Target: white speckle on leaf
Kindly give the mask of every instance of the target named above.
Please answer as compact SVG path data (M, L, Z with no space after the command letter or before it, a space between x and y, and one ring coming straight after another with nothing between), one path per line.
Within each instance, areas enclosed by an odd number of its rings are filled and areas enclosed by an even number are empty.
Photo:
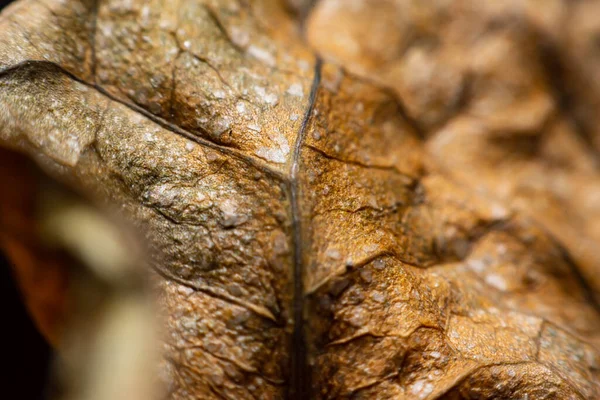
M278 102L278 97L276 94L272 93L267 93L265 88L261 86L254 86L254 90L257 95L260 99L263 102L272 106L276 105Z
M256 124L250 124L246 126L248 127L247 128L253 131L257 132L261 132L262 130L260 126Z
M244 103L240 101L236 105L236 109L239 114L245 114L246 110L246 107Z
M213 96L217 99L224 99L226 97L226 93L222 90L217 90L213 92Z
M274 143L276 147L262 147L255 151L256 155L268 161L279 163L284 163L287 161L287 157L290 151L290 147L288 141L286 137L280 134L276 135L270 135L270 137Z
M270 66L274 66L275 64L275 59L274 57L271 53L266 50L253 45L250 45L247 51L249 55L261 61Z
M219 160L220 158L217 152L210 150L212 151L206 151L205 155L208 162L213 162Z
M239 28L234 26L235 27L231 27L230 32L232 42L239 47L244 48L249 44L250 38L248 32Z
M185 318L181 318L180 323L182 327L189 331L194 329L197 327L198 321L197 319L188 317L183 317Z
M291 121L295 121L299 119L299 115L297 114L292 114L291 116L290 114L290 119Z
M294 83L296 84L292 84L287 90L287 93L293 96L302 97L303 97L303 90L302 86L298 83Z
M205 194L201 192L197 192L196 195L196 199L200 202L204 201L207 198Z
M176 290L181 294L182 294L186 296L189 296L193 294L194 292L195 291L191 288L185 286L181 286Z
M259 96L257 97L261 97L261 98L265 96L266 90L263 86L255 86L251 89L254 89L254 93L255 93Z
M287 240L287 237L281 232L277 232L275 235L273 242L273 251L278 255L283 255L288 253L289 252L289 248Z
M299 60L297 64L299 68L303 71L308 71L310 68L310 63L304 60Z
M376 270L383 270L385 267L385 263L383 260L379 259L378 259L373 262L373 265Z
M419 381L415 381L411 389L411 393L416 396L420 399L424 399L428 396L433 392L433 384L424 380L417 380Z
M183 47L186 49L190 49L191 47L191 41L189 40L187 40L183 42Z
M483 261L478 259L473 259L475 260L469 260L467 265L474 271L478 273L482 273L485 269L486 265Z
M489 285L499 290L503 291L507 289L507 284L505 279L501 276L497 274L488 274L485 278L485 282Z
M506 246L503 244L498 244L496 248L499 255L505 255L507 251Z
M347 319L348 322L355 327L364 327L368 322L370 317L368 311L361 307L356 307L350 314Z
M101 29L102 34L105 36L112 36L112 32L113 26L111 23L106 23L108 24L103 25Z
M372 300L378 303L382 303L385 302L385 296L383 293L376 291L371 294L371 298L374 299Z
M366 269L362 269L360 273L360 276L364 282L369 283L373 282L372 281L372 273L370 270Z
M177 197L179 193L177 189L168 184L160 184L152 187L143 194L144 199L151 204L156 205L162 207L168 207L172 205L174 201Z
M220 135L226 131L231 127L232 120L230 117L226 116L216 122L216 127L217 129L215 133L218 135Z
M172 29L172 23L168 20L161 20L159 24L160 29L164 30L168 30Z
M268 104L273 106L277 104L278 102L278 97L276 94L272 93L269 93L271 94L267 94L264 98L264 101Z
M499 204L494 204L492 207L491 212L492 218L497 219L503 219L507 218L508 214L508 210L506 208Z
M335 260L339 260L341 257L339 250L331 248L326 251L326 256L331 259Z
M220 203L219 207L222 213L222 222L223 226L228 227L233 227L238 225L245 221L245 219L238 211L238 206L236 202L230 199L226 199Z
M143 19L147 19L150 15L150 7L148 5L144 5L146 6L143 6L141 12L141 16Z

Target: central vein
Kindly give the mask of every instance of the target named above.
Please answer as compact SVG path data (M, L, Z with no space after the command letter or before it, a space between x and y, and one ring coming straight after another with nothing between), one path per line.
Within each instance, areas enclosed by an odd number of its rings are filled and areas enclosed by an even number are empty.
M321 72L321 61L317 60L315 65L313 81L308 104L294 148L291 165L289 189L291 200L291 207L293 227L294 257L294 270L293 274L294 284L294 303L293 307L294 325L291 358L291 379L288 398L292 400L308 399L310 392L310 375L307 360L307 347L304 332L304 298L303 275L303 264L302 221L299 203L299 181L300 153L315 103Z

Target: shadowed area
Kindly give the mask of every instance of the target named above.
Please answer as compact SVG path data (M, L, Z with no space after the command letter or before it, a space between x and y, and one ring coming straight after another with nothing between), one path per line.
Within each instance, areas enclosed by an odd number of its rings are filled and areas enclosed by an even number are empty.
M0 332L0 341L6 345L3 354L3 362L6 367L2 379L3 383L2 388L3 395L7 398L34 399L45 399L45 390L50 363L51 353L49 345L39 332L31 319L24 306L18 289L12 275L10 263L2 253L0 253L0 293L4 317L3 328Z

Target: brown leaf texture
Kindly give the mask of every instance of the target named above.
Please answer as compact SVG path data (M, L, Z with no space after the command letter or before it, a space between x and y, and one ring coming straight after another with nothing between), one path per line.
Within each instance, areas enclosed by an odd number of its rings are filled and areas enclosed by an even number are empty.
M485 2L320 0L308 15L303 32L290 7L274 1L195 0L137 1L19 0L0 14L0 144L27 153L50 175L108 204L117 205L153 247L152 269L166 327L160 373L169 399L347 399L598 399L599 259L594 249L600 240L596 222L600 209L597 156L600 142L595 110L600 101L595 21L590 21L596 2L538 1Z

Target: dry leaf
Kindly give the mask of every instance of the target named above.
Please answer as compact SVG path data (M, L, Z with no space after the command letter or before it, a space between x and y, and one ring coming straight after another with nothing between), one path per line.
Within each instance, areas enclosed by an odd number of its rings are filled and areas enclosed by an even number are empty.
M20 0L0 15L0 144L28 153L46 172L105 203L120 206L123 215L143 232L153 251L152 264L166 328L160 372L170 399L210 398L247 399L303 398L490 399L598 398L598 255L590 248L600 240L593 218L599 213L595 136L581 121L594 126L595 86L584 97L581 83L595 71L585 49L593 31L579 5L556 0L540 14L535 1L488 5L477 2L319 1L307 18L305 43L298 22L286 6L273 1L82 1ZM557 54L561 61L549 66L544 56ZM328 61L322 65L315 50ZM564 99L577 98L574 107Z

